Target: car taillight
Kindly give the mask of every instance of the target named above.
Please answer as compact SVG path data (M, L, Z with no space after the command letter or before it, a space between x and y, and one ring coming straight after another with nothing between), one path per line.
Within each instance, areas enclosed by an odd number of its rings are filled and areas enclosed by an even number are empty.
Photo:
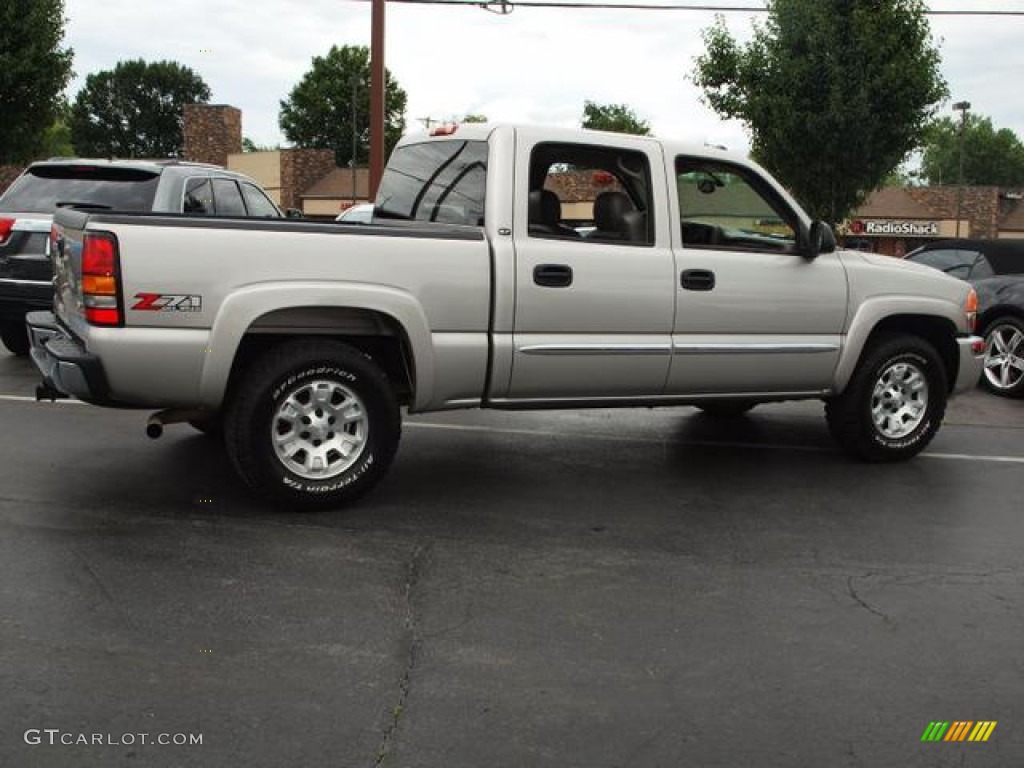
M113 235L108 233L86 233L83 238L82 255L82 278L81 283L86 319L90 324L104 326L122 326L123 315L119 295L119 265L117 241Z
M971 288L965 302L965 312L967 319L968 332L973 333L977 330L977 321L978 299L977 294L975 289Z
M10 218L0 218L0 245L5 244L13 230L15 220Z

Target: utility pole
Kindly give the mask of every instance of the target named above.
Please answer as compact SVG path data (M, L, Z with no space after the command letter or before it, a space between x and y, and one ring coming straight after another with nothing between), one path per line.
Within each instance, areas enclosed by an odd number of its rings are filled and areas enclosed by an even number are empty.
M357 202L357 194L356 190L357 178L357 160L358 142L357 119L357 97L358 79L352 76L351 83L351 122L352 136L350 165L351 169L351 191L352 205L355 206Z
M385 161L385 133L384 129L385 101L385 0L372 0L371 19L371 72L370 95L370 155L369 159L368 198L374 201L384 167Z
M959 162L956 219L956 237L960 238L961 221L964 185L964 136L968 112L971 107L970 102L963 101L952 104L952 110L961 112L961 120L959 132Z

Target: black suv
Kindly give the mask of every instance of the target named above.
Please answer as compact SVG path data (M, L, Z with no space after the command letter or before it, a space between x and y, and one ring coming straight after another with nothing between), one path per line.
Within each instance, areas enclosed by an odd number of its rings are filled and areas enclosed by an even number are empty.
M1024 240L985 240L957 239L930 243L907 254L906 259L932 267L969 282L975 287L979 299L978 332L986 338L985 368L982 382L991 392L1008 397L1024 397Z
M252 179L216 166L172 160L92 160L67 158L33 163L0 197L0 338L11 353L26 355L29 345L23 318L28 311L52 308L52 269L49 258L51 221L54 208L69 206L96 210L145 211L199 215L282 217L281 211Z

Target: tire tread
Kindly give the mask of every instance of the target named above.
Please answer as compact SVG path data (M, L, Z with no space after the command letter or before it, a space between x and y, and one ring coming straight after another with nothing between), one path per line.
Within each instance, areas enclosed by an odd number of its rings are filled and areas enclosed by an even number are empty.
M383 372L368 358L351 346L335 340L302 340L279 344L251 362L243 371L228 398L224 416L223 437L229 458L235 470L249 487L259 493L266 493L299 509L317 509L338 506L353 501L371 488L387 470L396 454L401 430L401 418L392 386ZM381 411L384 422L371 424L371 429L385 438L376 442L374 462L366 473L356 481L342 489L321 494L301 494L297 491L287 490L263 470L262 446L253 430L251 416L278 379L293 369L318 363L329 363L352 369L369 382L375 395L383 398Z

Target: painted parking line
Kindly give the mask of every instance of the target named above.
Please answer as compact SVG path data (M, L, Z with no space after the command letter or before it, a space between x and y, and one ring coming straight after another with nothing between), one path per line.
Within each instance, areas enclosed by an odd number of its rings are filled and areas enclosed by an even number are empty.
M9 394L0 394L0 401L25 402L43 402L48 405L52 404L50 400L39 401L33 396L25 396ZM80 405L87 405L83 402L75 399L60 399L53 402Z
M537 430L413 421L404 421L403 428L421 429L519 436L556 438L578 438L600 441L640 444L664 445L667 441L656 438L632 437L596 433L562 432L547 430ZM733 441L683 441L680 445L699 447L757 450L780 450L817 453L835 453L836 449L817 446L771 443L756 443ZM1024 464L1024 457L992 455L977 455L924 452L919 454L919 458L990 463ZM0 394L0 401L25 402L36 403L36 397L5 394ZM81 400L63 399L55 402L59 404L85 405ZM44 401L48 405L52 404L48 401Z

